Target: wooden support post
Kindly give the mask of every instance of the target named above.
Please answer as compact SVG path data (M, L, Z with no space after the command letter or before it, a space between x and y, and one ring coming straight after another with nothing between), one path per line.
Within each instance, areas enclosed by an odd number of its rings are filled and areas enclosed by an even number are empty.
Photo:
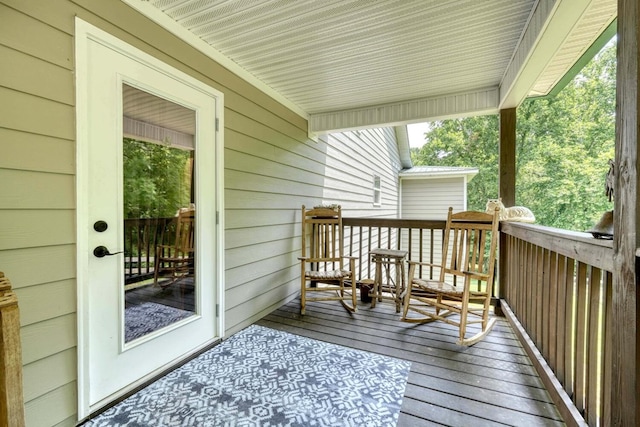
M23 395L22 361L19 312L17 298L11 290L9 280L5 278L4 273L0 272L0 425L16 427L21 427L25 426Z
M516 186L516 108L500 109L500 116L499 125L500 129L499 154L499 196L507 207L514 206L516 202L515 192Z
M638 303L637 293L636 250L640 245L638 229L640 210L638 204L638 125L640 116L638 110L638 83L640 44L639 30L640 14L637 0L618 0L617 93L615 165L616 179L614 191L614 219L612 312L611 339L611 368L604 382L611 387L611 393L605 397L605 408L611 408L605 413L604 426L636 426L640 424L639 409L640 388L638 384L640 364L638 358L639 332L637 327Z
M516 108L500 109L499 132L500 137L499 146L499 196L502 200L505 206L514 206L516 201L515 193L516 183ZM502 290L507 279L505 263L499 262L498 269L498 285L494 295L498 299L502 298ZM500 253L505 250L506 246L504 236L500 236ZM496 307L496 314L501 316L502 312L498 304Z

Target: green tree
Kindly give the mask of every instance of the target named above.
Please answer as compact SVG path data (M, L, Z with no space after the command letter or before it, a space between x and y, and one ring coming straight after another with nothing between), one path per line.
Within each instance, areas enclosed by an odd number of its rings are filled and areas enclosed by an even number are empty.
M611 42L556 96L526 100L517 110L516 153L517 204L530 207L535 214L539 224L568 229L587 230L605 211L613 208L604 195L604 180L608 167L607 160L614 158L616 48ZM425 135L425 146L412 150L412 158L415 165L438 165L478 167L481 172L468 184L469 208L483 210L487 199L498 196L498 117L494 115L436 122Z
M435 122L430 130L426 135L428 142L420 149L412 149L412 159L414 164L419 165L477 167L480 171L468 184L468 209L483 210L488 198L497 198L498 190L498 153L496 141L498 140L498 120L496 115L454 119Z
M163 145L143 142L128 138L124 138L123 145L124 205L124 212L125 218L140 218L169 217L174 215L178 208L189 205L191 196L191 152Z

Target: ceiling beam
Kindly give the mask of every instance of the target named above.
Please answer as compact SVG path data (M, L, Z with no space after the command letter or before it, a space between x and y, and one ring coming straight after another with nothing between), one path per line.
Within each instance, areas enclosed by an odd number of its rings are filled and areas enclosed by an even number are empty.
M311 134L319 134L365 128L392 126L466 116L497 113L499 91L496 86L458 94L440 96L395 103L338 111L311 114L309 121L309 130Z

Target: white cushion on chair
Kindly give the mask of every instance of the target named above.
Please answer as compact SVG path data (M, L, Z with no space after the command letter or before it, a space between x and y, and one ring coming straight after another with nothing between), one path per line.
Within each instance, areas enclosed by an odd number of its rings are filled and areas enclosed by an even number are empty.
M351 276L351 272L347 270L330 270L328 271L306 271L305 274L306 277L314 280L326 280L333 279L338 280L336 279L346 278Z

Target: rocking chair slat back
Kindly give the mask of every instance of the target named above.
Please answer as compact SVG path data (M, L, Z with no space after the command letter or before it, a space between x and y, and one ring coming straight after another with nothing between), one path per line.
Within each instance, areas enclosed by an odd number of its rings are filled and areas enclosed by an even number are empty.
M482 339L491 330L496 320L489 315L495 269L498 238L499 213L497 209L492 215L484 212L467 211L454 214L450 207L444 233L442 265L438 266L440 270L439 280L420 277L417 266L424 263L409 261L409 284L404 302L403 321L418 323L432 321L441 321L457 326L459 330L459 344L470 345ZM466 337L467 326L471 324L479 324L480 328L471 339Z

